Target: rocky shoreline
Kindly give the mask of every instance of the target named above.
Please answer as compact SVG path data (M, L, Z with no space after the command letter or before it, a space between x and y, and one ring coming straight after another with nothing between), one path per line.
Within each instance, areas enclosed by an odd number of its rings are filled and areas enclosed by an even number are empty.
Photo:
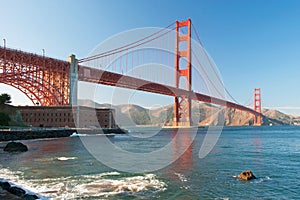
M56 129L41 130L37 129L33 129L23 128L25 129L12 130L8 129L4 129L0 130L0 141L24 140L35 139L50 138L69 137L77 133L80 134L105 134L109 135L120 134L124 134L128 132L123 129L119 128L111 129ZM26 200L45 199L49 199L39 195L13 183L8 180L0 178L0 199L19 199ZM3 149L4 151L8 144L5 142L0 144L0 149ZM20 143L18 142L9 142L12 143Z
M74 130L70 130L66 129L67 130L1 130L0 133L0 141L22 140L36 139L47 138L70 137L68 136L72 135L75 131Z
M30 130L26 129L22 130L23 129L17 130L10 130L8 129L0 130L0 141L24 140L34 139L51 138L68 137L75 133L95 134L99 133L108 134L123 134L127 133L127 131L123 129L119 128L114 128L116 129L103 129L99 130L95 129L64 129L34 130L35 129Z
M7 192L7 194L6 194L2 192L3 197L6 198L5 196L9 196L11 197L15 196L16 197L20 197L20 199L27 200L43 199L42 197L37 194L34 193L23 188L12 183L7 180L3 179L0 179L0 188L2 188L2 190Z

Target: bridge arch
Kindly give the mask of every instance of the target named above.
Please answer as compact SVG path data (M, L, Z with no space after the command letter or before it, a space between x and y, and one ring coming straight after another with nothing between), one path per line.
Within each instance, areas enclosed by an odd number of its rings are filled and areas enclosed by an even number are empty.
M12 104L15 105L26 105L30 106L35 104L32 103L36 103L30 99L28 95L24 94L26 93L22 91L15 86L10 84L2 83L0 83L0 94L6 93L10 95L11 96Z
M37 87L32 87L33 84L28 82L29 81L23 80L22 81L14 80L13 82L5 81L3 83L1 79L0 82L1 83L14 87L12 88L15 88L27 96L28 99L35 105L46 105L50 103L46 100L50 98L41 98L46 95L44 91L41 91L37 93L37 88L42 86L40 85ZM28 87L24 86L26 85L30 87Z
M64 105L68 105L70 101L69 100L70 93L69 66L68 62L24 52L7 48L0 47L0 83L12 86L26 95L33 103L45 106Z

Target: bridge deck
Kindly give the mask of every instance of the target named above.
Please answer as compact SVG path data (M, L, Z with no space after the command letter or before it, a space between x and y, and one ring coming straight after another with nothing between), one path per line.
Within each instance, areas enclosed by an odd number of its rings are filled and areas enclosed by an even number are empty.
M141 79L119 74L98 69L96 69L84 66L79 66L78 77L79 77L79 81L83 81L101 84L114 86L133 89L148 92L166 95L171 96L189 96L191 99L214 104L228 107L233 108L251 113L255 115L261 115L261 114L247 107L225 100L213 97L203 94L176 88L175 87L167 86Z

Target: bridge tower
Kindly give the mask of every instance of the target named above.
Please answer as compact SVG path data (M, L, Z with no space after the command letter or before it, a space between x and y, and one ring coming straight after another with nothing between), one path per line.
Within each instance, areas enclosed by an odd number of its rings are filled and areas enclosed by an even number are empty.
M189 19L184 21L176 21L175 44L175 83L175 87L179 89L181 81L180 83L181 78L186 78L185 87L186 91L191 91L191 51L191 20ZM191 99L189 96L185 96L181 95L182 96L175 96L174 107L174 115L173 126L191 126ZM183 28L188 30L186 34L182 34L181 32ZM185 49L181 49L185 47Z
M255 88L254 91L254 109L256 112L261 113L261 95L260 88ZM255 115L254 118L254 126L261 126L262 124L262 117L260 113L259 115Z
M70 82L69 99L69 104L72 105L76 105L79 103L77 102L78 96L78 61L75 56L76 55L71 54L68 59L70 64Z

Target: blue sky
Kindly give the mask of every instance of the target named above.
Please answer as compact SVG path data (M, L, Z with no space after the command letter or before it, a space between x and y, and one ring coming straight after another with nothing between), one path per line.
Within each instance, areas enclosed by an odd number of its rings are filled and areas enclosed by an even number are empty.
M68 55L73 53L79 58L86 57L95 46L109 37L120 32L135 28L146 27L163 27L177 20L191 18L199 34L204 46L215 62L221 74L226 87L239 102L245 103L251 98L254 87L262 87L263 106L273 108L280 107L282 111L296 114L300 114L300 94L299 90L300 82L300 1L296 0L189 0L185 1L165 0L112 0L102 1L93 0L82 1L34 0L20 1L12 0L8 1L0 0L1 9L0 16L0 39L6 38L8 47L20 49L41 54L44 48L47 56L67 60ZM14 104L28 103L20 95L1 84L0 93L7 92L12 93Z

